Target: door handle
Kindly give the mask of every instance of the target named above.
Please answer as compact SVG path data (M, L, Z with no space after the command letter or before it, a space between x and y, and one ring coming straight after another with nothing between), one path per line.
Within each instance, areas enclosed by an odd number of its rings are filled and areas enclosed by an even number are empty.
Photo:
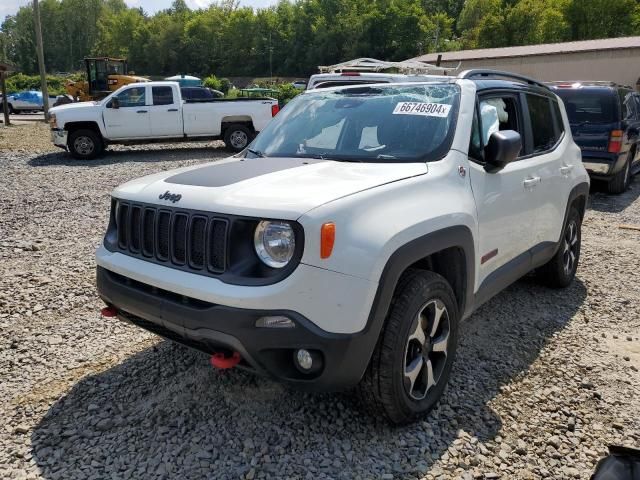
M172 108L167 110L169 112L176 112L179 110L176 108Z
M136 113L140 114L144 113L148 113L148 111L146 110L138 110Z
M561 174L563 175L567 175L572 171L573 167L573 165L563 165L560 169Z
M526 188L535 187L539 182L540 184L541 179L540 177L530 177L525 179L523 183Z

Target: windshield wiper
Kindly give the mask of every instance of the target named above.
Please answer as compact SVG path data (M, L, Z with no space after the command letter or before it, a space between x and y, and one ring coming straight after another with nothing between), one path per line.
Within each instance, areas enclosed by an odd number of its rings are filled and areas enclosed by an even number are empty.
M247 148L247 152L252 154L259 158L263 158L265 157L264 153L258 150L248 149Z
M325 152L322 153L297 155L300 158L311 158L315 159L342 162L358 162L362 164L363 160L355 158L344 158L330 156Z

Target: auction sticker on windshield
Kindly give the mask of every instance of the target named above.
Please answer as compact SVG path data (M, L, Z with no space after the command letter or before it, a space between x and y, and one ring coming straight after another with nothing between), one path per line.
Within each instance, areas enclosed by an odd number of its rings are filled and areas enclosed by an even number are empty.
M436 103L410 102L399 102L396 106L393 112L394 115L398 114L415 115L430 116L447 118L451 109L451 105Z

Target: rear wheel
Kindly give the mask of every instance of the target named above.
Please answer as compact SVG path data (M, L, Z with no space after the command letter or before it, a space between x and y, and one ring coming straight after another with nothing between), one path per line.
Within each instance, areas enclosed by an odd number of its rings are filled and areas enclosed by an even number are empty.
M537 275L543 284L553 288L564 288L570 285L574 278L576 273L580 256L581 244L581 219L580 215L575 207L571 207L567 219L564 229L559 249L551 260L537 271Z
M457 343L458 309L454 294L448 282L441 275L426 271L410 272L400 283L395 295L387 322L372 356L370 363L358 389L361 400L374 416L383 416L395 424L407 423L429 412L435 405L445 389L453 363Z
M245 149L253 139L253 132L248 128L240 124L233 124L226 128L224 138L224 142L229 149L235 152L239 152Z
M615 175L610 181L607 186L608 192L612 194L618 194L623 193L627 189L630 182L630 176L631 162L629 157L626 162L622 170Z
M68 148L73 157L77 159L88 160L96 158L102 151L104 146L101 136L93 130L89 129L79 129L70 133L68 139Z

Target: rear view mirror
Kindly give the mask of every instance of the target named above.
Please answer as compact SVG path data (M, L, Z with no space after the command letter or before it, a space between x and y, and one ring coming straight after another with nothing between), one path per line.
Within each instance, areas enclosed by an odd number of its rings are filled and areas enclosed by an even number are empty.
M522 141L519 133L512 130L496 131L492 134L484 151L485 163L486 161L485 170L490 173L494 173L504 168L509 163L515 160L518 156L522 147Z

